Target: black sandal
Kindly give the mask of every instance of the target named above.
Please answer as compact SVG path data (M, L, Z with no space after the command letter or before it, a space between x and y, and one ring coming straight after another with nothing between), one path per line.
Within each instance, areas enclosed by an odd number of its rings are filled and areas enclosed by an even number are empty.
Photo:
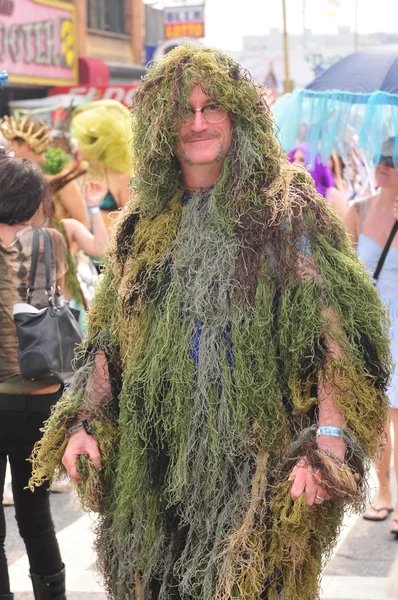
M382 511L386 511L386 515L382 517L370 516L365 513L362 518L369 521L374 521L381 522L387 519L389 515L395 510L391 507L382 507L377 509L377 508L370 507L368 510L370 510L377 514L381 513Z

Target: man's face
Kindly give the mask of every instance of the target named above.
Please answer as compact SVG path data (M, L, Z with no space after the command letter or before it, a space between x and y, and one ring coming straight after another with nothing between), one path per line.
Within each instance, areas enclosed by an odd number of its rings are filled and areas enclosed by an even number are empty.
M222 164L227 154L231 144L232 130L231 116L227 113L222 121L215 123L207 121L200 109L209 106L208 113L211 120L210 112L215 112L217 108L217 101L207 96L203 91L200 86L195 86L192 90L189 100L189 106L191 111L197 109L193 114L193 118L192 122L182 122L179 134L179 142L176 150L176 154L184 171L184 165L190 167L210 165L217 163Z

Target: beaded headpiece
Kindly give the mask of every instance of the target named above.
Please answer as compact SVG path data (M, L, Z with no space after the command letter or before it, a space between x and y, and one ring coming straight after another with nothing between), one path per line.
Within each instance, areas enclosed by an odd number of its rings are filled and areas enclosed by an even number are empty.
M0 124L0 129L5 138L9 140L20 138L26 141L32 151L38 154L42 153L50 146L52 142L49 129L46 123L41 120L36 120L31 117L27 116L17 120L12 116L4 116L3 120Z

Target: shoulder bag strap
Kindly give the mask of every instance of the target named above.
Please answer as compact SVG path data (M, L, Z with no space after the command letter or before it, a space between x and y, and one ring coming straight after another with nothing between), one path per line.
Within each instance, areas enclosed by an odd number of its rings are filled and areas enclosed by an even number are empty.
M41 230L43 235L44 243L45 269L46 279L46 292L49 299L53 296L53 291L51 281L51 267L52 255L51 242L50 235L47 229Z
M378 279L386 258L388 252L390 248L392 242L398 229L398 220L396 220L391 231L384 248L379 259L377 266L373 275L373 279L374 283L377 283Z
M40 234L38 229L33 229L32 246L31 266L30 273L28 292L28 303L30 304L32 299L35 288L34 287L37 269L39 252L39 242Z

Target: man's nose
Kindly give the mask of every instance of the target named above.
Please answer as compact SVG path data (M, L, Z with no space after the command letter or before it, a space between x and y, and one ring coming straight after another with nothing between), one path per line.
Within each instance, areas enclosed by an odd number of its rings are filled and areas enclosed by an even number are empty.
M197 132L203 131L207 129L208 124L204 118L202 111L199 110L195 112L194 116L194 120L192 124L192 129Z

